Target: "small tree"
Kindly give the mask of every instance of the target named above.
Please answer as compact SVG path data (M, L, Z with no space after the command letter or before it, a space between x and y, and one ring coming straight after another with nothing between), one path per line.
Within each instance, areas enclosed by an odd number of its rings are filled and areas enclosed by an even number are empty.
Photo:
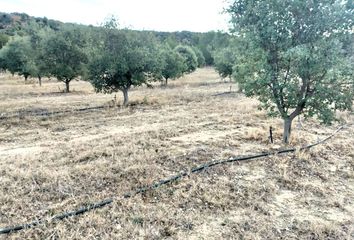
M0 58L3 66L2 67L14 74L16 73L21 76L24 76L26 82L28 77L34 74L36 67L34 62L32 58L31 59L32 54L32 50L30 46L28 37L17 37L7 43L0 51Z
M186 66L184 72L189 73L190 73L196 70L198 66L198 62L197 57L195 53L191 47L182 45L180 45L176 47L175 50L176 51L184 58L184 62Z
M29 39L29 45L31 49L30 56L31 59L34 64L34 68L32 69L31 76L33 77L37 77L38 79L39 86L43 85L42 84L42 77L47 76L49 76L47 64L46 60L46 56L44 54L45 39L52 34L53 34L53 29L52 31L49 27L41 26L35 23L31 23L26 26L26 31L28 35Z
M65 90L66 92L70 92L70 82L75 78L84 74L85 70L85 63L87 63L87 57L83 49L84 41L77 33L75 29L70 29L66 30L62 30L57 32L53 32L48 38L44 40L43 45L43 58L45 61L46 67L46 71L50 76L54 76L60 81L64 82L66 87Z
M162 48L160 52L160 58L162 59L161 74L165 81L165 86L167 86L169 78L170 79L175 79L182 76L183 74L184 69L186 69L185 62L184 64L184 59L179 53L174 50L169 48L170 47Z
M88 67L88 79L92 84L97 92L112 93L110 92L122 91L124 99L124 106L128 105L128 92L131 87L145 84L149 85L149 82L154 80L153 76L159 72L157 49L153 38L149 35L144 36L134 32L114 29L104 29L102 35L104 35L103 45L98 48Z
M232 17L233 29L235 34L244 42L239 51L243 53L236 63L234 70L234 76L247 96L258 96L264 108L269 109L270 113L280 115L284 121L283 143L288 143L290 137L292 120L301 113L307 116L317 115L323 122L330 123L334 118L334 110L344 110L352 108L353 98L353 65L349 62L342 45L341 39L345 36L352 36L354 17L353 5L349 1L329 0L320 1L280 0L263 1L259 0L235 0L228 10Z
M236 61L235 52L235 50L230 47L229 48L225 48L218 50L213 54L214 62L214 66L216 70L222 78L227 78L231 79L233 71L233 67Z
M205 66L206 62L202 52L196 47L194 47L192 48L195 54L196 54L198 66L200 68Z

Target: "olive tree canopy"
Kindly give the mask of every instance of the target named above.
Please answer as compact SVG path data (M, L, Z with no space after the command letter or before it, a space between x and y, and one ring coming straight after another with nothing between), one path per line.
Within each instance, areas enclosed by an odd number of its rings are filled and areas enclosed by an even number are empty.
M240 49L241 56L236 59L233 76L239 83L244 92L249 96L257 96L261 102L263 107L273 114L280 115L284 121L284 129L283 140L286 144L290 138L292 120L301 113L307 116L316 116L324 122L329 123L334 120L335 110L344 110L351 109L353 101L353 64L347 54L343 45L343 39L353 37L354 11L352 1L334 0L309 1L297 0L236 0L228 7L228 13L232 16L231 22L233 26L233 34L239 37L243 43Z

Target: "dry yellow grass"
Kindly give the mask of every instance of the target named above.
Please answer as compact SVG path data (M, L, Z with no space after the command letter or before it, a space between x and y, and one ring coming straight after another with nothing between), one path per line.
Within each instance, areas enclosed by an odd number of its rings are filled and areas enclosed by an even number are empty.
M65 113L48 116L25 116L0 120L0 227L21 223L75 208L82 205L122 194L213 159L226 158L235 155L250 154L281 147L282 121L268 118L264 112L257 110L257 101L245 98L240 92L214 96L215 94L229 91L231 84L223 82L211 68L205 68L176 81L171 81L167 88L161 88L158 83L154 89L136 88L130 92L131 107L125 108L107 108L93 111ZM330 141L307 152L266 158L258 161L218 166L174 183L129 199L116 201L110 206L76 217L0 237L7 239L225 239L354 239L354 127L350 126ZM20 78L1 75L0 80L0 114L9 115L27 110L38 111L45 110L49 112L82 108L88 106L111 105L115 95L95 94L89 84L75 80L72 85L73 92L68 94L61 93L62 84L54 81L45 80L41 89L35 82L25 85ZM306 144L330 134L337 126L321 126L314 120L303 120L301 129L294 125L292 145ZM274 127L275 145L269 144L268 137L269 125ZM353 122L353 116L348 113L340 113L342 121ZM117 93L118 105L122 100L121 93Z

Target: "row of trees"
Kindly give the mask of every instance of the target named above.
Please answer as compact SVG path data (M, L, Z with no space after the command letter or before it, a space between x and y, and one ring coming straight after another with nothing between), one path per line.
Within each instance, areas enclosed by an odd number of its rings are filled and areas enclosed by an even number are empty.
M144 31L147 33L151 34L156 37L159 42L162 42L168 45L173 49L181 44L191 46L197 55L197 57L202 55L206 65L212 66L214 62L213 52L221 47L227 47L230 36L229 34L217 31L213 31L202 33L185 31L175 32ZM68 23L62 23L62 22L45 18L36 17L32 17L24 13L0 13L0 49L8 41L10 36L28 36L35 28L36 30L46 28L56 31L65 28L75 27L77 29L83 32L92 32L95 28L91 25L88 26ZM111 24L111 20L115 21L115 17L111 17L104 25L107 27L117 27L116 23Z
M354 6L352 1L338 0L305 1L301 0L273 0L269 1L257 0L234 0L227 11L232 17L231 21L234 38L226 48L216 52L214 57L216 69L222 77L233 77L245 95L258 97L261 103L261 107L268 110L271 116L280 116L284 121L283 142L287 143L290 137L292 121L297 116L303 114L307 117L316 116L325 123L331 123L335 118L335 111L340 110L351 110L354 98L354 36Z
M25 77L32 76L53 76L66 83L68 92L70 80L80 75L91 82L97 91L108 92L120 90L124 96L124 104L128 103L128 92L131 87L163 80L167 84L168 80L180 77L183 73L190 73L203 64L213 64L222 77L232 78L238 82L240 89L248 96L257 96L261 103L261 107L268 110L270 115L279 116L284 120L284 129L283 140L286 144L290 139L292 120L303 113L306 117L316 116L325 123L333 122L336 110L351 110L354 98L353 38L354 20L354 4L348 0L323 0L319 1L281 0L262 1L258 0L234 0L226 11L231 15L232 37L224 34L208 33L201 35L185 32L174 34L117 30L114 18L102 27L76 28L62 27L57 30L48 27L25 32L24 37L11 39L0 51L0 66Z
M162 43L151 33L116 29L116 23L112 20L103 27L90 28L90 30L74 27L68 27L55 31L48 28L33 29L25 36L14 36L0 51L0 68L7 70L13 74L23 75L26 81L30 77L37 77L40 85L42 77L53 77L65 83L66 92L70 92L70 82L74 79L80 77L91 82L96 91L108 93L116 91L122 91L124 96L124 105L128 104L128 92L131 87L145 84L149 86L152 81L163 81L166 86L169 79L176 79L186 73L190 73L205 64L205 59L198 48L185 45L178 45L172 49L168 44Z

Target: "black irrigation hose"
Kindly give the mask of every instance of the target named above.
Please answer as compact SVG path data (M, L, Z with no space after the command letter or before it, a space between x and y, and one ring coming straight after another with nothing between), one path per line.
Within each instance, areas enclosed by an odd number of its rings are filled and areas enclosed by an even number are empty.
M19 117L20 118L26 116L49 116L61 114L76 112L83 112L92 110L96 110L106 108L111 108L108 106L101 105L99 106L88 107L75 109L58 111L41 111L37 112L31 111L23 111L25 112L18 111L18 113L16 114L5 116L7 115L1 116L0 115L0 120L5 119L15 118Z
M192 174L193 173L201 172L203 170L218 165L227 163L258 159L259 158L274 155L306 150L325 142L331 138L345 127L345 125L340 127L329 136L322 140L310 145L304 146L300 148L293 148L272 152L267 152L249 156L234 157L224 160L215 161L211 161L205 164L193 168L188 172L183 172L166 179L162 180L151 185L143 188L139 188L132 192L124 194L122 198L129 198L141 193L143 193L149 190L155 189L163 185L165 185ZM46 219L41 219L30 222L25 224L9 227L4 228L0 228L0 234L6 234L15 232L24 229L32 228L41 224L48 223L55 220L62 220L74 216L79 215L98 208L101 208L114 202L114 198L110 198L105 200L85 206L83 206L78 209L71 211L58 214L50 218Z
M30 116L47 117L55 115L58 115L67 113L84 112L93 110L108 109L114 108L114 106L104 105L100 105L98 106L88 107L82 108L72 109L57 111L46 111L46 110L35 112L37 111L22 111L24 112L18 111L17 114L7 115L0 116L0 120L2 120L14 118L22 118L26 116Z
M232 94L237 92L234 91L226 91L228 92L217 93L212 95L213 97L227 95Z
M114 199L108 199L86 206L84 206L78 209L72 211L66 212L56 215L49 219L41 219L33 221L32 222L12 227L7 227L3 229L0 228L0 234L5 234L15 232L20 230L25 229L31 228L54 220L62 220L69 217L79 215L94 209L100 208L112 203Z

